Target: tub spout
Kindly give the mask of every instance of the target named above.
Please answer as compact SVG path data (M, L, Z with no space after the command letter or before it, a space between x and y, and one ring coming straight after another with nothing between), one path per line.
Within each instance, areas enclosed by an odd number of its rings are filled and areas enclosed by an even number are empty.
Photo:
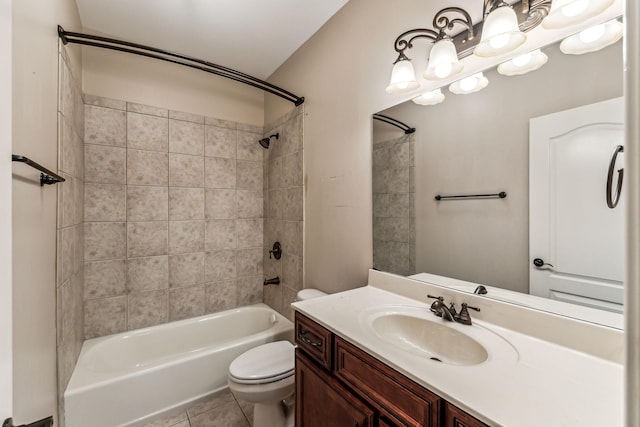
M269 279L265 279L263 284L265 285L263 286L272 285L279 285L280 283L280 279L277 275L277 277Z

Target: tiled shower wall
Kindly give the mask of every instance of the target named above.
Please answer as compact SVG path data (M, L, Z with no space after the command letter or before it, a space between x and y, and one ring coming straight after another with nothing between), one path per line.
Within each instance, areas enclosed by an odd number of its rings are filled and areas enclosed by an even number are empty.
M85 95L85 233L84 336L88 338L149 326L262 301L263 261L263 150L257 143L262 134L262 128L117 100Z
M73 69L65 48L60 42L59 64L58 139L58 173L67 180L57 185L58 196L57 221L57 302L57 318L56 322L57 338L58 387L60 404L62 404L62 394L68 383L81 348L84 336L83 325L83 165L84 108L78 70ZM62 426L64 410L59 410Z
M264 271L267 278L280 277L282 283L278 286L270 285L264 288L264 299L266 303L293 321L293 313L289 304L295 300L297 291L303 288L303 106L300 106L274 122L265 126L265 137L279 133L278 141L272 138L270 148L266 150L265 165L266 175L264 185L265 195ZM275 241L281 242L283 255L279 261L269 257L269 251Z
M409 134L393 140L373 144L373 260L374 268L401 275L415 274L415 210L414 161L414 134Z

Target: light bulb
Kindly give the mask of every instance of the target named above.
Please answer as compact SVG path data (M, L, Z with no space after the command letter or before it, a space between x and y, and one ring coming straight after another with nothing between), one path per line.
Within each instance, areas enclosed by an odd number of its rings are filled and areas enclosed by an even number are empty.
M586 10L589 5L589 0L577 0L564 6L560 9L561 13L566 17L574 17L582 13Z
M431 105L435 105L441 103L445 98L440 88L432 91L426 92L417 97L412 99L413 102L419 105L424 105L426 106Z
M500 49L507 45L507 42L508 44L510 38L510 34L501 34L491 38L489 41L489 45L494 49Z
M461 80L460 83L460 87L463 91L467 92L473 90L476 86L478 82L476 77L474 74L473 76L467 77Z
M605 24L601 24L584 30L579 33L579 39L584 43L591 43L600 39L604 35L605 31Z
M523 67L529 64L532 58L532 54L530 52L525 54L517 56L512 59L512 63L517 67Z
M451 73L453 69L453 67L451 63L440 63L442 64L438 64L434 69L434 72L435 76L441 79L448 77Z

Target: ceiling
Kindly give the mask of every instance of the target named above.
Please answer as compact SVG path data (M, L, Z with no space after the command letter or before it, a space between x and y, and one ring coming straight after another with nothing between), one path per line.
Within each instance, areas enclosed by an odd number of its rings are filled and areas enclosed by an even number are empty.
M269 76L349 0L134 0L76 0L84 31L88 33L99 33L113 38L134 42L191 56L219 64L264 79Z

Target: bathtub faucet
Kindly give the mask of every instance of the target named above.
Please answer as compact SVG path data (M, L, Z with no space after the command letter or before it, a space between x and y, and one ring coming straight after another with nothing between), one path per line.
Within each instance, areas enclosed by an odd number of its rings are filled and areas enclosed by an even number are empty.
M277 277L269 279L265 279L263 284L264 286L271 285L279 285L280 283L280 279L277 275Z

